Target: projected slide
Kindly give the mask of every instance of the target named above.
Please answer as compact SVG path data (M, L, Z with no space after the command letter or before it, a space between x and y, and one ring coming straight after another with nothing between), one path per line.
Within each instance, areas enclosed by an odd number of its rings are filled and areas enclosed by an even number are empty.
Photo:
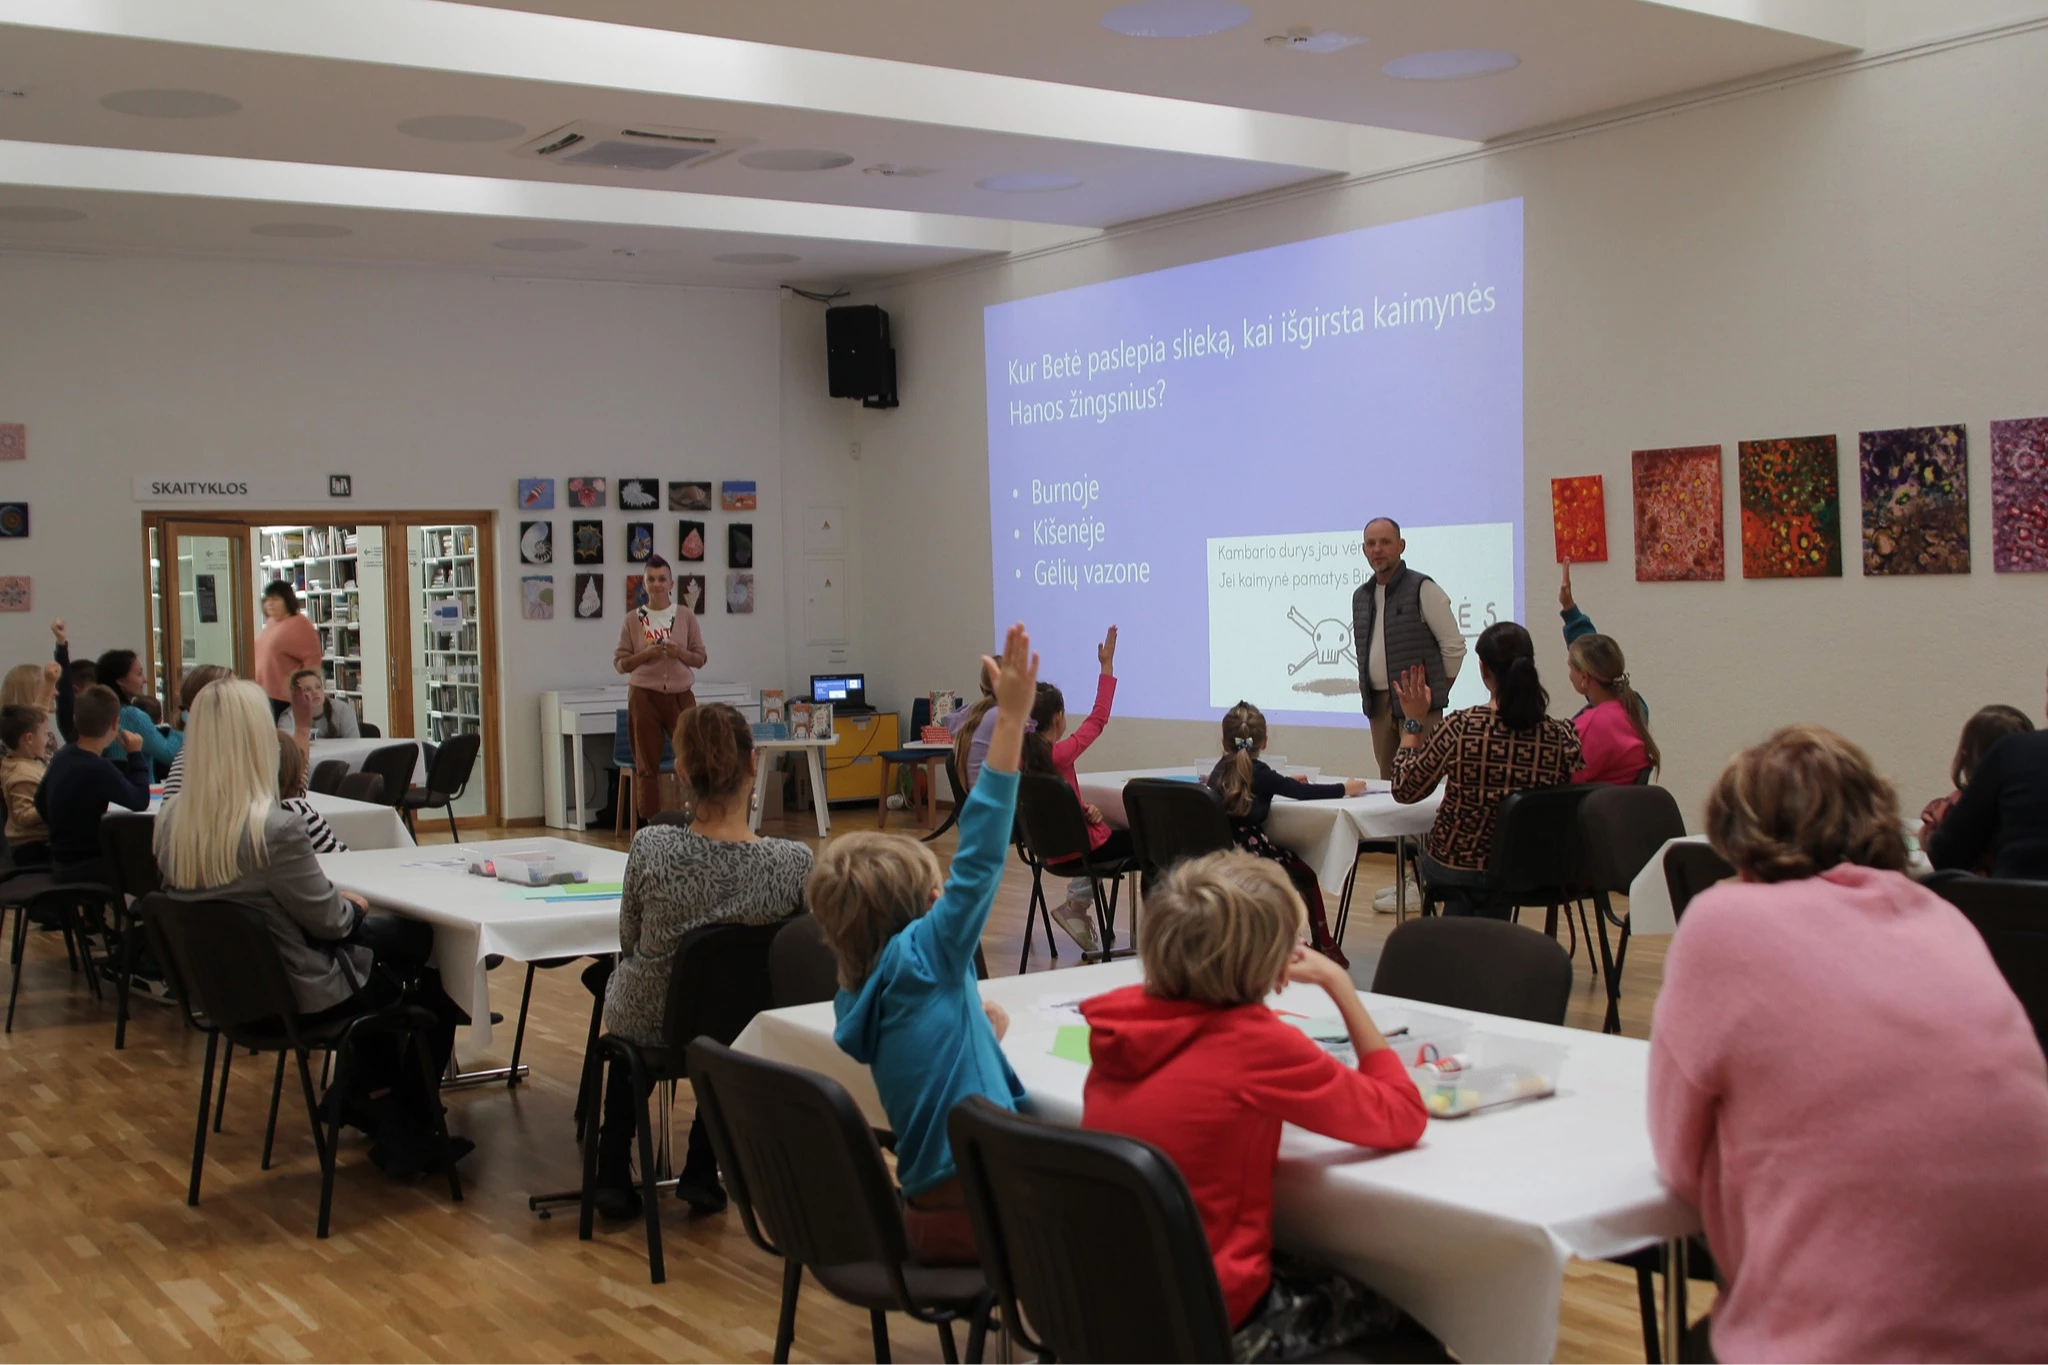
M1352 591L1369 577L1361 530L1371 516L1396 517L1408 542L1407 562L1444 585L1468 639L1496 620L1520 617L1524 501L1522 429L1522 205L1519 198L992 306L985 311L995 626L1026 620L1044 657L1042 676L1086 697L1103 627L1120 625L1118 714L1203 721L1247 698L1280 722L1362 726L1356 643L1350 637ZM1476 665L1467 665L1451 698L1453 707L1484 700Z

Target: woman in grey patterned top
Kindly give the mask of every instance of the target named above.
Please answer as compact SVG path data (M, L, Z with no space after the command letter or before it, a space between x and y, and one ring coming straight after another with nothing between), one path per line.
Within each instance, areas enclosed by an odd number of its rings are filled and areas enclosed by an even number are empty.
M604 1022L607 1031L639 1044L660 1044L676 946L688 932L714 923L766 924L802 911L802 888L811 868L811 849L795 841L759 838L747 824L757 765L747 722L730 706L711 704L684 711L673 737L677 768L695 797L695 819L690 829L650 825L635 835L624 876L621 901L621 953L605 990ZM629 1171L635 1106L645 1104L624 1068L615 1065L606 1088L594 1204L605 1217L638 1217L642 1208ZM725 1207L713 1152L700 1120L693 1122L677 1192L700 1212Z

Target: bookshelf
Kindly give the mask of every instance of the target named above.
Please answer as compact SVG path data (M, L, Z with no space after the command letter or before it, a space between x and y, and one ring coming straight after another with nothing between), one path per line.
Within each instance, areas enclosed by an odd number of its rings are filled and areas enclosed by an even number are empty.
M476 527L468 525L424 525L413 528L418 571L420 654L417 675L423 702L420 738L438 744L459 733L483 732L483 687L479 616L479 585ZM459 601L462 624L451 632L435 622L435 605Z
M354 526L307 525L259 527L259 595L268 583L279 579L290 584L301 600L302 611L319 631L323 651L322 674L329 694L347 699L360 716L366 712L363 685L363 615L359 577L359 537Z

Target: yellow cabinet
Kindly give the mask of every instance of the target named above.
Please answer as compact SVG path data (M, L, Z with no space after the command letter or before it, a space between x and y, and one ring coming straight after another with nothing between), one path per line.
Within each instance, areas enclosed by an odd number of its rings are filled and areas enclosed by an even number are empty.
M832 802L862 800L872 802L879 799L882 767L878 755L899 745L899 717L895 712L887 712L861 716L834 715L834 744L823 753L828 800Z

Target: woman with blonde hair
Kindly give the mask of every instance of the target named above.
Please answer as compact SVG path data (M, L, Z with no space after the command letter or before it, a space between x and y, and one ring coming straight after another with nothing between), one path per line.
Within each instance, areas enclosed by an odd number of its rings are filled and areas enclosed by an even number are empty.
M1581 766L1571 777L1572 783L1627 785L1644 779L1645 774L1661 767L1661 754L1650 732L1647 711L1631 685L1621 647L1611 637L1595 633L1577 636L1568 645L1568 676L1572 687L1588 703L1571 721L1580 738Z
M2048 1212L2048 1063L2025 1013L1973 925L1954 907L1904 874L1908 850L1894 790L1857 746L1818 725L1793 725L1733 758L1709 795L1705 823L1712 845L1740 874L1693 900L1670 947L1651 1034L1649 1125L1656 1160L1670 1189L1699 1209L1724 1283L1711 1319L1712 1353L1722 1360L2039 1360L2048 1354L2048 1277L2040 1274L2040 1238Z
M176 901L231 901L255 909L272 933L298 1008L310 1023L320 1023L382 1007L398 998L400 986L373 969L380 954L425 982L414 998L442 1021L430 1042L434 1074L445 1070L458 1012L439 987L438 977L425 968L433 933L425 924L388 915L369 916L364 898L335 889L318 863L304 823L279 797L279 735L264 691L253 683L229 679L200 689L191 711L182 790L165 801L157 817L153 846L167 896ZM355 1086L340 1101L343 1119L377 1139L371 1158L389 1174L410 1176L437 1161L435 1123L439 1095L423 1095L397 1039L382 1038L359 1049ZM466 1140L453 1139L456 1158L470 1150Z

